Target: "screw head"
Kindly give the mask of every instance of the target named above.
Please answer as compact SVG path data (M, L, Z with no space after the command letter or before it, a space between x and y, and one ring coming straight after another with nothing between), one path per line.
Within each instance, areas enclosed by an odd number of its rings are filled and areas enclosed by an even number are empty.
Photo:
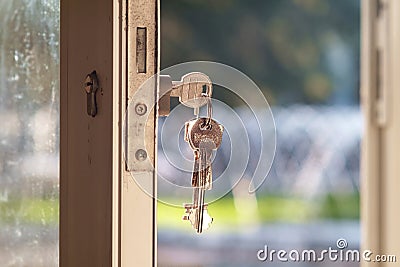
M137 114L141 116L145 114L146 114L147 110L147 106L146 105L142 103L138 103L137 105L136 103L135 110L136 114Z
M147 157L147 153L146 151L142 149L138 149L135 154L136 159L139 161L144 161Z

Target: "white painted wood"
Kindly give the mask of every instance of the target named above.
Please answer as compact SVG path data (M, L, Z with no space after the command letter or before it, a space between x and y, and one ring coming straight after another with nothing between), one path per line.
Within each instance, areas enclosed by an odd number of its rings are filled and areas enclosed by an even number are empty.
M400 104L400 76L398 72L400 68L400 1L394 0L380 0L382 9L377 16L378 1L363 0L362 5L362 29L361 96L365 122L362 157L362 197L361 201L362 213L362 249L369 249L375 254L396 255L399 262L400 255L400 214L398 210L400 184L400 166L399 162L400 154ZM392 266L396 263L368 263L362 261L361 266ZM380 62L377 61L377 50L380 55ZM377 83L378 76L381 81Z
M362 20L361 77L361 90L360 88L362 110L364 114L364 133L362 145L361 180L361 248L377 251L380 249L380 194L381 196L379 179L380 175L381 158L380 131L376 121L376 80L377 76L376 65L376 37L375 33L376 13L376 1L364 0L362 3ZM360 264L367 264L363 262Z
M135 165L130 162L123 162L124 166L129 167L122 170L123 184L121 194L121 267L142 266L156 266L157 231L156 228L156 200L151 196L146 193L139 187L134 178L147 182L147 187L152 195L156 195L156 116L153 109L146 124L146 131L145 140L147 153L155 169L142 168L139 164ZM126 96L123 99L133 100L134 95L143 82L159 71L159 4L157 0L148 1L144 0L129 0L127 12L127 82L128 80ZM146 71L138 70L137 57L137 28L146 28ZM136 148L135 136L132 132L128 130L129 135L128 140L129 150L133 151L132 155L134 155ZM157 92L154 86L145 94L148 99L144 102L154 103ZM135 121L129 119L130 124L134 125ZM134 160L132 156L127 160ZM143 43L139 46L143 49ZM124 103L125 107L129 103ZM135 265L131 265L134 261Z

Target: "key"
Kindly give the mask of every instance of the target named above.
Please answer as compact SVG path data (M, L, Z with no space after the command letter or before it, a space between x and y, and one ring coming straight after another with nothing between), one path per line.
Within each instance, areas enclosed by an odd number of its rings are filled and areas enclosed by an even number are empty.
M199 209L195 208L193 204L184 204L184 208L186 209L185 215L183 216L183 220L189 220L192 226L196 231L198 233L202 233L203 230L207 230L211 225L212 221L213 223L213 219L208 213L208 204L205 203L203 206L202 219L201 229L199 226L196 222L200 220L196 220L196 216L199 212L198 213Z
M173 81L169 75L159 75L159 92L161 97L158 102L159 106L158 111L159 116L168 116L170 113L170 97L178 97L181 104L194 109L194 115L198 117L199 109L207 103L207 99L203 97L206 96L209 98L212 96L212 83L209 77L203 73L197 72L193 72L183 75L180 81Z
M192 177L192 187L201 187L205 190L212 190L212 175L211 160L213 153L212 151L216 149L214 142L210 139L201 140L198 146L198 149L192 147L194 154L194 165ZM199 182L204 180L204 184L200 184ZM202 178L200 178L199 174L203 174Z
M204 142L200 142L200 147L198 151L194 150L195 158L195 166L193 172L192 178L193 194L193 204L185 204L186 212L186 219L190 221L193 227L197 233L201 233L204 229L208 229L213 219L208 215L207 208L207 204L204 203L205 190L210 190L211 179L212 179L210 171L211 170L210 165L211 164L210 159L212 154L212 150L207 147L203 147ZM207 141L208 144L211 141ZM208 182L208 186L206 185Z
M215 122L215 121L208 118L199 118L201 119L190 121L187 125L187 140L194 151L195 159L195 165L192 180L192 185L194 186L193 201L188 218L198 234L210 226L212 219L209 215L207 209L207 204L204 204L204 200L205 190L211 189L212 180L211 163L212 151L219 147L222 139L223 127Z
M170 95L172 97L179 97L179 102L186 106L194 109L194 115L197 116L199 112L199 108L207 104L207 99L203 96L212 97L212 83L209 77L203 73L197 72L192 72L183 76L180 81L172 81L172 89Z
M205 190L210 190L212 187L212 175L211 160L213 151L219 147L221 143L224 127L209 117L205 118L200 118L189 121L185 125L185 141L187 141L194 152L195 162L192 176L193 196L193 203L184 205L186 211L183 220L189 220L198 234L209 227L213 220L209 215L207 209L208 205L204 203Z

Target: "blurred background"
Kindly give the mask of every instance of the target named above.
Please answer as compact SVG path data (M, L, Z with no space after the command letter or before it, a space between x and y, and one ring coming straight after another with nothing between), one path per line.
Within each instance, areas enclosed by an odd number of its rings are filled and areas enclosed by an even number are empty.
M320 251L329 247L336 248L336 241L341 238L347 239L349 249L359 248L359 169L362 122L359 104L360 0L284 0L250 1L226 0L215 1L199 0L170 0L161 2L161 63L163 68L187 61L215 61L229 65L248 75L260 88L271 106L276 125L277 137L277 149L272 168L265 182L255 194L248 194L247 187L257 161L257 149L262 141L250 130L250 161L241 183L225 196L209 205L209 212L215 219L210 229L200 235L196 234L187 221L181 221L184 209L158 203L158 261L160 266L259 266L269 263L257 261L257 251L267 245L271 249L313 249ZM228 104L240 115L247 108L239 98L223 88L214 86L213 97ZM159 145L159 172L180 178L179 173L165 158ZM282 265L311 266L359 266L358 262L353 263L324 261L316 263L281 263ZM191 199L173 199L171 203L188 203ZM213 169L220 169L224 164L217 160L213 164ZM217 154L225 155L228 148L222 145ZM245 124L253 119L241 116ZM161 129L166 119L159 119ZM172 192L169 198L178 198ZM218 116L232 116L228 113ZM274 267L280 262L274 261Z
M260 87L271 106L275 118L277 133L277 149L270 175L256 194L247 194L247 184L239 184L226 196L210 205L209 209L215 220L211 228L201 235L195 234L188 222L180 221L184 210L158 203L158 260L160 266L257 266L265 264L257 260L257 251L267 246L272 249L325 249L336 246L336 239L346 238L350 249L359 247L359 166L362 125L358 96L360 27L360 0L270 0L258 1L218 0L161 0L161 60L162 68L193 60L204 60L220 62L232 66L245 73ZM57 266L58 258L59 82L59 0L0 0L0 156L0 266ZM212 97L227 103L239 113L246 108L238 98L217 87ZM320 262L296 264L298 266L358 266L358 263ZM160 156L160 171L173 171ZM251 158L245 177L251 177L254 163ZM253 148L259 146L257 137L250 136ZM224 154L223 146L217 153ZM188 198L176 201L186 203Z

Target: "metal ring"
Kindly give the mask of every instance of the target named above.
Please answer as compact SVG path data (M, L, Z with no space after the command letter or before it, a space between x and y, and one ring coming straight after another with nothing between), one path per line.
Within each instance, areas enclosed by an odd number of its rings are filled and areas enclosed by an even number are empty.
M211 125L212 113L212 103L211 98L208 94L204 93L202 95L203 97L207 97L207 118L208 118L206 123L205 126L208 127Z

